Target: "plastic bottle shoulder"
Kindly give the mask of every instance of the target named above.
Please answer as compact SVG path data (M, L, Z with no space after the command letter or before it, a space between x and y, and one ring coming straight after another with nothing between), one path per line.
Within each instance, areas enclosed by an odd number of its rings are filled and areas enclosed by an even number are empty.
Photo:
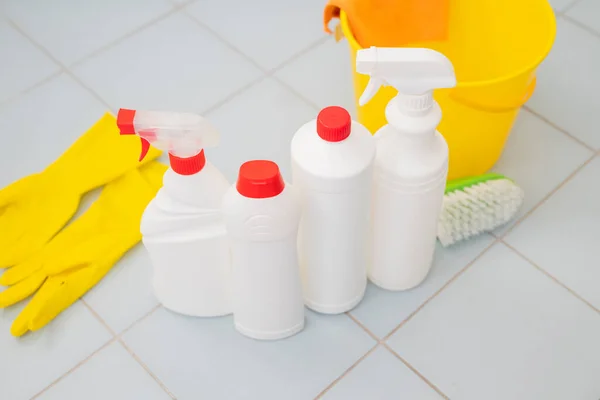
M167 211L177 214L182 212L189 213L191 209L206 210L215 209L219 209L224 195L229 188L230 184L224 176L214 165L207 161L203 169L198 173L191 175L180 175L176 173L171 169L167 170L163 178L163 187L161 188L157 197L159 207ZM171 201L160 201L167 198ZM176 207L170 207L174 204Z
M252 241L276 241L287 237L297 230L300 218L300 206L296 190L290 185L286 183L284 190L278 195L274 197L257 199L244 197L237 190L234 184L224 197L222 208L227 225L228 232L231 238Z
M197 174L185 176L175 173L171 169L167 170L163 178L163 186L152 201L148 205L142 217L140 229L145 239L160 237L165 238L169 236L169 240L216 235L221 235L224 228L223 216L220 207L224 196L229 187L227 180L216 168L207 162L206 166Z
M430 182L445 178L447 173L449 153L447 143L441 134L437 131L432 135L425 136L421 135L408 135L400 133L393 126L385 125L375 135L377 150L375 162L375 177L382 176L398 184L404 184L414 186L425 185Z
M302 126L293 137L291 144L291 153L292 161L307 173L316 176L333 179L339 179L350 178L362 172L371 166L375 155L375 143L371 134L365 127L356 121L352 121L350 136L344 140L337 142L328 142L319 137L315 129L316 124L314 120Z

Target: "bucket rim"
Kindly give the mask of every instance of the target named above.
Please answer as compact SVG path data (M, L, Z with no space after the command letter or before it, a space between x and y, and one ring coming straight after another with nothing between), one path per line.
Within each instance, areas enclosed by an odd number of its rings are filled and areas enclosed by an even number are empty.
M542 5L545 10L545 18L547 18L550 26L550 34L543 52L533 63L526 67L520 69L513 73L496 78L487 80L482 80L462 82L457 80L456 88L470 88L495 85L512 79L536 69L544 60L550 52L554 44L556 36L556 16L551 6L547 0L538 0ZM343 10L340 10L340 21L343 34L353 51L357 51L363 49L354 36L350 27L347 15Z

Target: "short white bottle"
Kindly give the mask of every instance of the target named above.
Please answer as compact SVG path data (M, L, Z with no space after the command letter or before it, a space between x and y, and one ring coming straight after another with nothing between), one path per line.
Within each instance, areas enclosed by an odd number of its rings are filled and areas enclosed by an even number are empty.
M351 119L350 115L344 108L333 106L324 109L319 113L317 119L307 123L298 130L291 142L291 155L294 187L298 190L301 200L302 214L299 232L299 255L305 305L318 312L329 314L343 313L355 307L363 299L367 281L367 253L370 205L375 144L373 137L365 127Z
M170 167L163 176L163 186L147 207L142 217L140 230L153 267L153 284L155 296L164 307L178 313L192 316L205 317L225 315L231 313L231 262L225 224L221 210L222 199L230 186L223 174L205 158L203 147L215 146L218 142L218 132L203 118L197 115L165 112L120 110L118 120L122 133L136 133L147 143L169 152Z
M300 216L300 208L296 194L292 187L284 183L277 165L273 161L256 160L246 162L241 166L237 183L228 190L223 202L223 207L232 254L232 283L234 324L236 329L244 335L255 339L274 340L292 336L304 328L304 307L302 296L297 253L297 233Z
M390 85L398 89L398 94L386 107L385 113L388 123L375 134L377 152L374 167L373 211L372 220L372 257L369 272L369 279L378 286L390 290L406 290L419 285L426 277L431 267L435 248L438 219L441 211L448 169L448 146L443 137L436 129L442 117L440 108L433 98L433 89L454 87L456 81L452 64L445 56L431 49L419 48L371 48L358 51L357 57L357 72L372 76L359 102L362 106L374 95L382 84Z

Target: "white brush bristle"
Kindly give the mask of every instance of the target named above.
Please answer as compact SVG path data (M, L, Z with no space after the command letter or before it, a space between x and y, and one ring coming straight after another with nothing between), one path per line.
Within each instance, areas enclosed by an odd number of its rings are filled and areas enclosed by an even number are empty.
M491 231L511 220L515 215L523 203L524 191L509 179L497 179L484 182L449 193L444 196L443 207L438 224L438 238L444 247L482 233Z

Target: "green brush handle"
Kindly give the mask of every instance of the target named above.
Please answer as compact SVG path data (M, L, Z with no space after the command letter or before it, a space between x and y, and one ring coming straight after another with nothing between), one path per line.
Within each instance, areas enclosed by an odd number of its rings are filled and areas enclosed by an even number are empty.
M472 177L462 178L457 179L449 181L446 186L445 193L446 194L459 190L463 190L467 187L473 186L480 183L489 181L494 180L505 179L509 179L504 176L500 174L494 173L488 173L486 174L480 175Z

